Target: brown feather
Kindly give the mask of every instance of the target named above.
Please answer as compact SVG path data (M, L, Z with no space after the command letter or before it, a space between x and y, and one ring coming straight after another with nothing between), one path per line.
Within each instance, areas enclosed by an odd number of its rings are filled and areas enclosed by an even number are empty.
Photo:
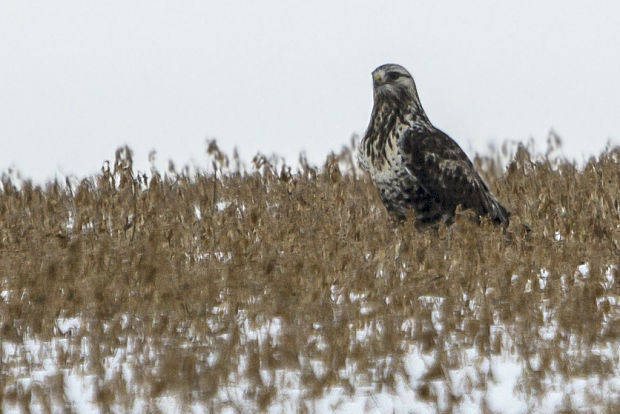
M508 225L510 214L491 193L468 157L455 141L430 123L420 103L413 78L402 66L389 64L378 67L373 73L375 87L374 94L374 103L369 126L360 146L359 159L361 164L370 174L389 213L402 221L410 211L414 212L417 225L431 225L442 222L452 224L457 205L475 212L477 217L489 217L497 224Z

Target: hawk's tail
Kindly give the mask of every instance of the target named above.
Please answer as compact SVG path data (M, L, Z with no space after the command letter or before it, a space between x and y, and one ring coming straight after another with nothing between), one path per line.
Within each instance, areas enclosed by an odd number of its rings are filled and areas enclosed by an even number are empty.
M493 197L492 196L491 200L491 207L489 213L490 217L496 224L500 224L505 227L508 227L510 219L510 213L504 206L500 204L498 200Z

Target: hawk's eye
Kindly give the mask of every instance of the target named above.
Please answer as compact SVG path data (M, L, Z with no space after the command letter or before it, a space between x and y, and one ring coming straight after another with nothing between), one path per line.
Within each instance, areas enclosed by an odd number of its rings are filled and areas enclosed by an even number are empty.
M396 72L388 72L387 75L387 79L390 81L394 81L398 79L401 75L400 73Z

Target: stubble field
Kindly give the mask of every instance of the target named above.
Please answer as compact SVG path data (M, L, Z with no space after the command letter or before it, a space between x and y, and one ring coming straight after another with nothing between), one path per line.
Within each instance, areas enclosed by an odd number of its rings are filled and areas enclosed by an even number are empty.
M328 158L323 166L313 167L302 160L293 168L259 155L247 169L209 144L210 173L186 169L144 174L134 171L129 149L123 147L96 177L37 185L4 173L0 191L0 411L11 412L188 412L323 412L437 412L620 411L620 148L612 146L579 167L554 154L552 146L544 155L520 145L503 163L499 152L476 157L476 164L495 195L512 211L511 224L505 231L488 223L472 224L464 211L452 227L419 233L411 221L399 226L390 220L367 176L358 171L350 148Z

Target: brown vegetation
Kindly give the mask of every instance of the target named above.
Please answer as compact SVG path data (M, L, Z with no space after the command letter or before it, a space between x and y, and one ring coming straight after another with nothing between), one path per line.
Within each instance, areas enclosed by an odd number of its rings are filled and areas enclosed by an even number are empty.
M512 210L511 225L506 231L484 222L480 227L463 218L451 227L420 234L410 222L398 227L390 221L369 179L356 169L349 149L329 158L322 168L313 168L302 160L297 171L257 155L251 173L228 167L229 161L212 143L208 149L217 173L174 171L145 175L134 172L129 149L118 150L114 164L76 184L53 182L41 186L3 176L0 194L0 358L0 404L16 404L26 410L35 398L44 408L64 403L67 370L77 369L94 378L97 405L104 410L113 406L131 408L138 398L153 409L157 396L176 395L185 405L198 401L214 412L226 406L243 411L277 405L285 383L282 372L292 373L302 386L294 406L301 410L334 386L353 394L358 386L388 391L409 374L402 359L412 348L437 356L416 390L419 399L439 403L432 381L452 381L447 373L464 365L463 350L475 349L480 357L518 353L526 369L519 385L522 395L535 399L544 395L546 379L557 374L565 378L612 375L620 355L620 148L610 148L581 167L549 155L536 157L521 145L504 172L494 155L476 160L493 193ZM60 371L25 388L19 378L32 376L49 357ZM22 345L31 338L49 344L53 337L67 340L52 347L41 347L38 359L28 355ZM485 367L477 367L479 377L470 388L483 390L492 379ZM59 318L80 317L81 327L64 332L58 326ZM120 372L106 376L112 359L132 370L131 380ZM616 395L596 402L610 411L620 408ZM469 390L451 390L446 405L457 404ZM241 398L223 398L231 387L244 383ZM611 356L599 351L614 343Z

